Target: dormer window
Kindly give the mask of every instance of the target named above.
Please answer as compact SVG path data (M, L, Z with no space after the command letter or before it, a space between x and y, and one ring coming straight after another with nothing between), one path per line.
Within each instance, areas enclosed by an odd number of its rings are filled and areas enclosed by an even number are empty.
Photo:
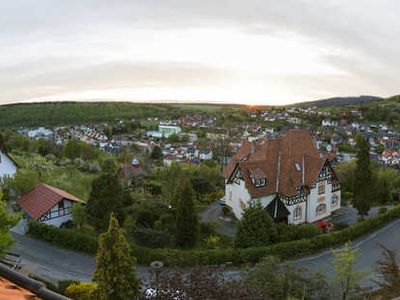
M264 178L260 179L253 179L254 188L255 187L262 187L266 186L266 179Z
M257 188L260 187L265 187L267 182L266 177L266 176L263 170L259 168L255 168L253 169L249 169L250 176L252 180L253 184L253 186Z
M298 163L296 163L294 164L296 171L301 172L301 165Z

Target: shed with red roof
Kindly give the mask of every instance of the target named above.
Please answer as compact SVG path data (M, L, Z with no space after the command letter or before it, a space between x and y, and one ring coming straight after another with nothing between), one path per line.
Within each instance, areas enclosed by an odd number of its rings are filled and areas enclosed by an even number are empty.
M25 211L24 218L33 220L50 225L53 225L59 227L66 222L72 220L72 206L77 203L85 203L84 201L60 189L41 183L35 186L32 191L29 192L17 200L17 204Z

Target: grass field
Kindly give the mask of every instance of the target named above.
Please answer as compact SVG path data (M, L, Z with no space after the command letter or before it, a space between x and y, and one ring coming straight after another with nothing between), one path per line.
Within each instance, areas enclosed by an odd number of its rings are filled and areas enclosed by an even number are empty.
M45 183L64 190L77 197L85 201L87 201L89 197L92 181L100 174L94 174L86 173L79 171L76 167L72 166L65 167L57 167L47 176Z

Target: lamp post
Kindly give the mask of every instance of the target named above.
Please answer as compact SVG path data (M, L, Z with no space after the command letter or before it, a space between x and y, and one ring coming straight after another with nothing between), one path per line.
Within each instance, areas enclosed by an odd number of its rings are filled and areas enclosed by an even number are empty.
M157 298L158 294L158 288L159 274L161 269L164 265L162 261L154 261L150 263L151 270L152 269L154 271L155 275L156 285L156 290L155 295Z

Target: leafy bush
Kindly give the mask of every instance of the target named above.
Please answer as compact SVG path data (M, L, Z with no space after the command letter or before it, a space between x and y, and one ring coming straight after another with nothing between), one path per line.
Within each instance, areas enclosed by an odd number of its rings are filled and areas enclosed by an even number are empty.
M28 227L28 234L32 236L55 244L61 247L74 250L93 254L96 253L97 247L97 238L93 236L86 235L77 231L72 230L65 228L59 228L36 222L29 222Z
M388 208L386 207L379 207L379 211L378 212L379 214L383 214L387 212L388 210Z
M98 162L96 161L87 161L80 165L79 166L79 170L83 172L94 173L100 172L101 170L101 168Z
M295 226L295 229L293 239L304 239L311 238L318 235L323 233L322 229L316 225L312 224L300 224L302 225Z
M70 285L75 284L79 284L80 282L76 280L60 280L62 281L58 281L58 292L64 295L65 295L66 290Z
M96 299L96 292L97 288L96 284L92 283L86 283L82 282L77 284L73 284L67 287L65 292L67 296L73 298L71 299L80 300L89 300Z
M345 223L341 222L338 222L334 224L334 229L335 231L342 230L348 227L349 227L349 225Z
M134 233L134 237L136 242L141 245L146 247L153 248L162 248L167 246L171 244L173 239L170 233L164 231L149 229L150 228L146 228L142 229L137 229Z
M210 235L215 234L216 231L217 223L213 222L202 222L200 223L199 224L199 231L200 235L205 236L206 236Z
M205 243L208 249L217 249L219 246L221 238L217 235L211 235L205 239Z

